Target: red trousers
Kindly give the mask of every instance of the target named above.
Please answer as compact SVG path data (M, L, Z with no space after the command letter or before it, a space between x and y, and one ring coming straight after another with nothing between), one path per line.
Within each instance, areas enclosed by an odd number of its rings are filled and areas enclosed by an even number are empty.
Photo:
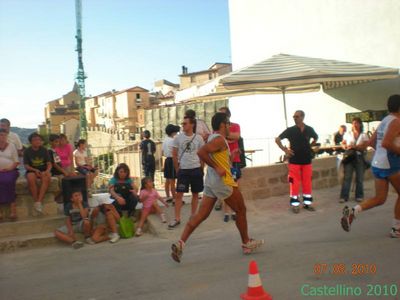
M312 192L312 164L303 165L295 164L290 164L290 162L288 166L289 168L289 172L288 177L290 188L290 197L299 196L300 184L302 185L302 194L311 196Z

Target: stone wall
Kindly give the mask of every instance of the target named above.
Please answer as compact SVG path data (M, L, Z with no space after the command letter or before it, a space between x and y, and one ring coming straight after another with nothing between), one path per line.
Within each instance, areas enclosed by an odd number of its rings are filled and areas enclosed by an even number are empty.
M245 200L253 200L266 199L272 196L289 195L289 188L287 176L288 174L288 167L287 163L281 163L272 165L256 167L246 168L242 170L243 175L239 185ZM313 159L313 189L322 189L337 186L341 183L342 173L342 169L337 169L337 160L336 156ZM365 179L373 178L370 170L367 170L365 174Z

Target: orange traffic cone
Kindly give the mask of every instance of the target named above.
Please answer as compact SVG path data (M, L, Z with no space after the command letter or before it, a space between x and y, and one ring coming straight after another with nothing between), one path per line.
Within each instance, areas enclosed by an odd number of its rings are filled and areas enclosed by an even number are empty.
M251 261L249 265L249 273L248 288L247 293L241 294L241 298L245 300L272 300L272 296L265 292L262 286L261 280L259 274L257 265L255 261Z

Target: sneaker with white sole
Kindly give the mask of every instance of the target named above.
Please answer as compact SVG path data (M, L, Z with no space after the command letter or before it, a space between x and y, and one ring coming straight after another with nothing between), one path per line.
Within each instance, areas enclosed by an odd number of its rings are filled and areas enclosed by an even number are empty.
M139 226L139 229L138 227L135 233L135 236L139 237L140 236L143 234L142 230Z
M179 225L180 225L180 221L179 221L175 219L168 225L168 229L172 229L171 230L175 228Z
M80 241L74 241L72 244L73 249L78 249L83 247L84 245L84 243Z
M394 238L400 238L400 229L392 228L390 234L391 237Z
M251 239L245 244L242 244L243 255L244 254L250 254L256 250L256 249L260 247L264 244L264 240L263 239L259 240Z
M351 225L355 218L354 209L354 208L350 210L351 209L347 206L346 205L343 209L342 213L341 224L342 228L347 232L349 232L351 227Z
M89 237L85 239L85 242L90 245L92 245L96 244L95 240L94 242L93 239L90 237Z
M109 235L110 239L110 243L115 243L119 241L120 239L120 235L117 233L112 233Z
M182 255L183 255L183 249L185 245L185 243L181 240L171 245L171 251L172 249L171 256L176 262L180 263Z
M43 206L41 202L35 202L34 204L34 208L37 213L42 214L43 214Z

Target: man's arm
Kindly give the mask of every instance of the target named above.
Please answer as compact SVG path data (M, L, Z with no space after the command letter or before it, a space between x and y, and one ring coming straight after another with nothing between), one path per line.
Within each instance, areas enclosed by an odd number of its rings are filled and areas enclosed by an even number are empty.
M294 151L290 149L289 149L282 144L280 136L279 138L278 136L275 140L276 143L280 149L284 152L287 157L290 157L294 155Z
M382 147L386 148L388 150L397 154L400 154L400 145L394 142L400 135L400 120L396 118L390 123L387 131L386 132L382 141Z
M174 147L172 149L172 154L173 164L176 172L178 172L179 168L178 155L178 148Z

